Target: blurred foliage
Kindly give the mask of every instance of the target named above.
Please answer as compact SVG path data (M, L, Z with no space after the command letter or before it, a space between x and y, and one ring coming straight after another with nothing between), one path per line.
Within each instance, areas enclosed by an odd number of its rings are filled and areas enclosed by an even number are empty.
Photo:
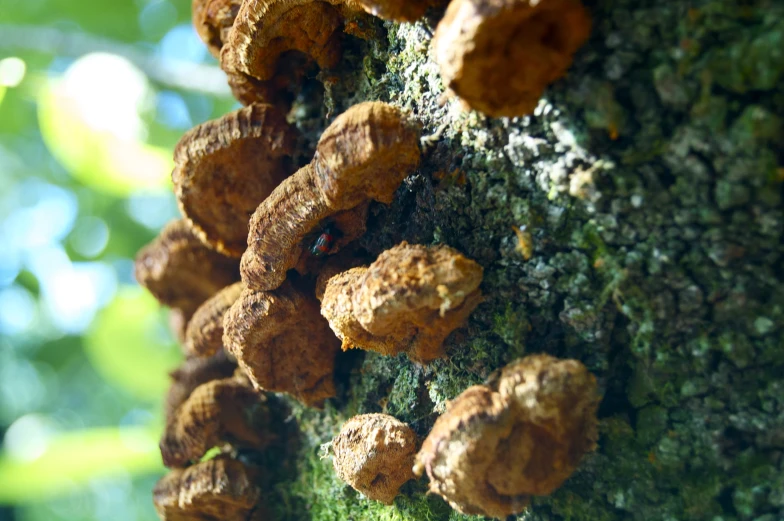
M167 372L177 365L181 355L169 330L165 311L136 285L132 275L134 254L178 213L170 189L171 151L184 130L228 111L235 105L224 85L215 86L218 69L190 26L190 0L115 0L109 5L95 1L51 0L0 0L0 357L0 519L31 520L153 520L150 489L163 471L156 446L162 420L161 404L168 381Z

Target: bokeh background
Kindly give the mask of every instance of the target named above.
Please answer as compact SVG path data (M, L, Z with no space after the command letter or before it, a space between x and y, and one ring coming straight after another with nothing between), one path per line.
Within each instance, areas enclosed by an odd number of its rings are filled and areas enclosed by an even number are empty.
M190 26L190 0L0 0L0 441L0 521L155 520L150 490L163 471L156 445L162 426L161 402L168 383L167 374L181 358L169 329L165 311L133 280L133 257L177 211L170 185L172 148L186 129L234 108L223 75Z

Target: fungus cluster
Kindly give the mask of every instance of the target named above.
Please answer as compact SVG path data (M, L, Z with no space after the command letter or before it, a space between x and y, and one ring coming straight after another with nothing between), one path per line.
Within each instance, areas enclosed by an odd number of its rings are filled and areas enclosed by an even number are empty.
M171 320L187 359L174 373L166 404L166 426L160 445L163 462L173 470L154 487L154 506L163 520L214 519L245 521L268 519L260 500L262 470L237 455L268 450L280 438L269 392L285 393L308 406L318 407L335 393L334 362L339 350L357 347L389 355L404 353L420 364L444 356L443 340L464 322L481 300L482 267L450 247L401 244L382 253L367 267L350 244L364 234L371 204L392 202L403 180L420 165L420 130L402 110L382 102L364 102L350 108L324 129L311 161L302 167L299 132L286 120L292 96L305 77L337 65L346 32L363 37L356 24L371 15L399 21L413 21L446 0L399 2L380 0L193 0L193 24L212 54L219 58L234 94L244 107L186 132L175 149L172 179L182 219L172 222L136 257L136 279L172 311ZM529 495L550 493L569 475L595 440L595 381L579 363L538 356L507 366L493 383L469 389L451 404L417 455L418 439L410 427L387 415L371 414L351 418L333 441L335 470L339 477L370 498L391 505L402 483L427 470L432 489L459 511L499 516L520 510ZM564 73L575 49L587 38L588 19L577 0L452 0L433 43L447 85L471 106L494 116L528 112L546 84ZM509 76L509 60L526 64ZM219 456L201 461L216 446ZM503 89L492 79L503 77L507 84Z
M507 365L486 385L472 386L448 404L447 411L438 419L417 455L414 471L418 475L426 472L430 481L430 491L441 496L458 512L501 518L520 512L527 506L530 495L549 495L573 473L583 455L594 449L597 438L596 414L598 399L595 379L580 362L573 360L560 360L547 355L532 355Z

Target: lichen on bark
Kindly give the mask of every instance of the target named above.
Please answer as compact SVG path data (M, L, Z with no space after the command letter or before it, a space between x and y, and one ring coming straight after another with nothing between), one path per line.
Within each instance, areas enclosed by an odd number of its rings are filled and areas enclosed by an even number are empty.
M427 496L425 481L407 483L391 508L364 499L337 478L319 450L351 415L384 411L411 425L420 437L426 435L447 401L522 354L541 352L582 361L598 379L602 395L598 448L553 496L534 498L524 520L622 520L687 519L771 521L784 518L784 384L777 376L784 365L784 311L782 187L784 183L784 4L763 0L597 0L585 3L593 19L593 31L565 78L552 85L530 117L490 119L461 109L458 101L446 96L429 46L439 13L413 24L378 23L376 40L350 41L322 96L301 96L294 110L300 128L313 145L329 119L359 101L380 99L412 111L429 136L418 172L407 178L390 207L374 203L362 245L374 256L400 242L449 245L484 266L483 303L445 345L449 357L420 368L405 358L353 351L339 355L336 378L339 395L320 412L292 404L301 434L292 455L298 471L279 476L272 501L282 519L347 520L464 520L437 497ZM514 226L529 231L534 253L527 261L519 250Z

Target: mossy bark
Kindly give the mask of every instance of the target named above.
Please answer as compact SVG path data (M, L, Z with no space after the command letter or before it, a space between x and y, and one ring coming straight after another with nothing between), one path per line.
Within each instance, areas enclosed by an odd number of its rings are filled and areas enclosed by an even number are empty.
M445 96L437 68L429 56L432 31L440 13L415 24L378 24L378 38L350 48L319 105L305 100L298 109L300 127L315 139L330 119L355 102L378 98L409 109L421 122L428 138L421 168L405 182L392 206L373 206L368 234L360 241L373 255L400 242L449 244L483 265L485 299L464 328L447 339L449 358L420 368L407 360L351 351L339 359L338 394L321 412L294 406L301 434L294 455L296 472L282 473L268 498L283 519L346 520L464 520L437 497L425 495L426 479L407 484L391 508L365 499L337 480L322 448L352 414L384 411L408 422L424 437L447 401L519 355L540 352L581 360L597 376L603 393L599 447L554 496L536 498L522 520L784 520L784 254L782 197L784 177L784 2L771 0L598 0L586 3L593 17L593 33L565 78L548 88L534 115L513 119L490 119L461 109L458 101ZM524 226L531 235L533 256L524 259L513 228Z

